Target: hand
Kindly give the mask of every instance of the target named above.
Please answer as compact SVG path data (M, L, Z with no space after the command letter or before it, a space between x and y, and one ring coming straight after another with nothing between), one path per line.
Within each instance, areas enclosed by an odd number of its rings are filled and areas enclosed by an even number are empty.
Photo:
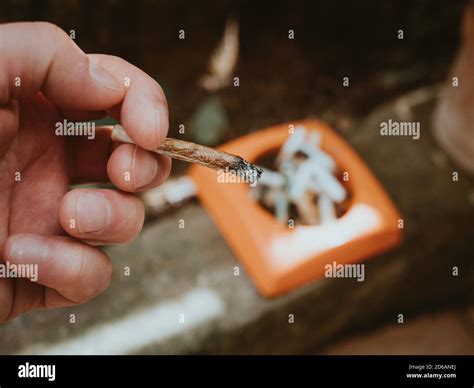
M0 278L0 322L13 318L26 311L36 308L52 308L79 304L91 299L107 287L111 276L111 263L106 254L93 246L129 241L139 233L143 225L144 211L141 201L130 193L159 185L170 173L171 159L147 151L158 147L166 136L168 128L168 110L165 96L157 82L137 68L120 58L104 55L86 55L59 27L46 23L14 23L0 26L0 265L6 266L5 262L37 265L37 281L21 278ZM96 128L95 139L91 140L86 136L59 136L55 134L56 123L66 120L86 121L108 115L120 121L132 139L140 146L111 144L109 128ZM121 190L77 189L67 192L69 183L100 182L109 180Z

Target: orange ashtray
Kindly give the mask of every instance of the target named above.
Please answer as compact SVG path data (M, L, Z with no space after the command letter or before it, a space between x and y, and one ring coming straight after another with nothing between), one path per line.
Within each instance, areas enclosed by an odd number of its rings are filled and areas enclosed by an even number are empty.
M348 173L347 187L351 194L351 201L348 210L334 222L324 225L297 225L291 228L280 222L251 197L249 185L242 183L223 183L217 172L197 165L191 168L190 175L197 185L198 197L215 222L237 257L241 261L260 291L266 296L275 296L315 279L324 277L325 266L334 262L338 264L350 264L358 262L395 246L401 242L402 234L399 226L400 214L379 182L365 163L348 143L325 124L319 121L310 120L290 123L294 126L303 126L309 131L319 131L321 139L321 148L333 157L341 171ZM239 155L252 162L279 149L290 135L289 124L282 124L249 134L223 145L220 149Z

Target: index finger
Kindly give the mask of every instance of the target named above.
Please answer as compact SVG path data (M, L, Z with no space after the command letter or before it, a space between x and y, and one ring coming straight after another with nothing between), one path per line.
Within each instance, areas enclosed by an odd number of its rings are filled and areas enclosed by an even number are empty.
M122 81L118 79L83 52L65 32L53 24L41 22L31 23L16 23L0 25L0 105L7 105L11 99L31 96L40 91L51 101L56 105L62 108L71 108L87 110L102 110L118 104L125 97L125 88Z
M151 77L141 70L122 59L117 57L99 54L90 54L91 58L113 74L118 78L125 80L127 87L124 99L119 106L112 108L109 113L121 123L129 135L135 142L139 146L148 150L156 150L165 139L168 131L169 123L167 101L161 86Z
M40 23L16 23L0 25L0 106L5 106L13 99L32 95L40 91L51 101L63 110L112 111L121 108L120 119L134 141L141 147L149 150L156 149L166 136L168 128L168 110L164 94L159 84L145 73L129 63L116 57L97 55L86 55L65 32L52 24L39 22ZM9 109L0 111L0 120L10 117L13 112L16 118L18 112ZM8 120L8 128L17 125L17 120ZM0 127L3 132L11 134L13 129Z

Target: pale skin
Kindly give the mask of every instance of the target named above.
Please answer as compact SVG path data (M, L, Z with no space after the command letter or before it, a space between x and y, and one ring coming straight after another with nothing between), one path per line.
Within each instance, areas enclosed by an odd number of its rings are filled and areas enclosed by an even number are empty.
M26 279L0 278L0 323L36 308L55 308L80 304L92 299L108 286L112 270L111 260L97 246L131 241L141 231L144 219L143 203L132 193L157 186L168 176L172 164L169 158L148 151L159 147L168 132L168 109L165 96L159 84L140 69L117 57L97 54L85 54L66 33L50 23L13 23L0 26L0 261L15 264L25 263L38 265L37 283ZM104 117L108 115L120 121L136 144L111 144L109 128L96 128L96 138L55 136L55 123L65 119L86 120ZM80 189L68 190L68 185L76 183L111 181L119 190Z

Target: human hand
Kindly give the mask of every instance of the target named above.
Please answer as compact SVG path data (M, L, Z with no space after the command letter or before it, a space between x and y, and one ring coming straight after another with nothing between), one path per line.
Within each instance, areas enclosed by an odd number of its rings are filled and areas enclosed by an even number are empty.
M15 23L0 25L0 249L0 263L37 265L37 281L21 278L0 278L0 322L13 318L26 311L36 308L52 308L74 305L91 299L107 287L111 276L111 263L106 254L94 246L129 241L139 233L143 225L144 211L141 201L131 193L159 185L169 174L171 163L169 158L146 151L157 148L168 132L168 110L165 96L157 82L136 67L117 57L83 53L64 31L49 23ZM109 128L96 128L95 139L91 140L84 136L56 136L56 124L64 120L81 121L96 119L108 115L120 121L130 136L140 147L127 144L111 144ZM77 189L68 192L68 184L110 181L121 190Z

